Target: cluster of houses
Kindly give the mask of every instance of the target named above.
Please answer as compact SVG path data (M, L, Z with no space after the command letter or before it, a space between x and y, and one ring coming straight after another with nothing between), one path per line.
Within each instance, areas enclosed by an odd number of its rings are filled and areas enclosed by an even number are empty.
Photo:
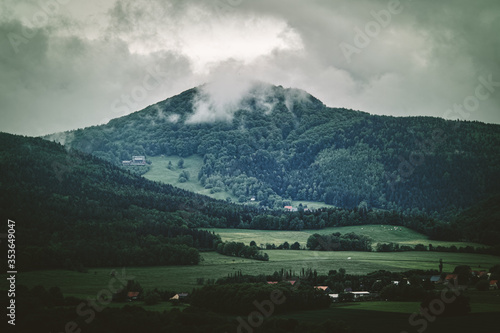
M122 165L127 166L135 166L146 165L146 160L145 156L133 156L131 160L122 161Z
M352 296L352 300L356 301L365 300L371 299L374 295L367 291L353 291L349 288L344 291L344 294L348 294ZM327 286L315 286L315 289L320 290L327 294L333 302L335 302L339 301L339 296L341 295L337 293L333 293L333 291Z
M486 277L489 283L490 287L491 290L495 290L498 289L498 280L492 280L490 279L491 275L492 274L485 271L479 271L473 270L475 271L471 271L472 276L482 278ZM444 278L444 279L439 276L432 276L431 278L431 282L437 283L450 284L455 284L455 281L458 282L458 274L447 274ZM462 286L463 289L466 286Z
M344 295L348 294L351 299L355 301L368 300L378 297L378 293L371 293L367 291L353 291L350 287L344 290L343 296ZM455 279L458 283L458 274L448 274L442 276L438 275L422 277L423 280L428 280L435 284L455 284ZM494 290L498 289L498 280L490 280L491 273L484 271L472 271L471 274L476 277L482 277L486 276L489 282L490 289ZM333 302L339 302L341 294L333 292L328 286L324 286L318 285L319 286L314 286L314 288L323 292L328 295ZM407 278L402 281L391 281L392 284L397 285L403 283L410 284ZM293 287L297 281L293 280L283 281L290 283ZM277 284L277 281L268 281L267 284ZM459 288L464 288L465 290L466 286L459 286Z
M373 296L376 296L367 291L354 291L346 289L344 293L351 294L354 301L355 300L365 300L369 299ZM327 286L314 286L314 288L323 292L329 296L333 303L339 301L339 294L333 293L333 291ZM284 281L284 282L288 282L291 286L295 285L297 281L293 280ZM275 281L267 281L267 284L276 284L279 282Z
M459 285L458 282L458 274L442 274L444 275L422 276L422 281L429 280L432 284L454 285L458 285L459 289L465 289L468 287L465 285ZM498 280L490 280L491 273L484 271L478 271L474 270L470 272L472 277L482 278L486 278L489 283L491 291L498 289ZM402 281L392 281L393 284L397 285ZM407 279L403 279L405 283L410 284L410 283Z
M378 294L365 291L353 291L349 288L344 290L344 295L349 293L354 301L368 300L378 296ZM458 279L458 274L448 274L444 276L438 275L427 277L425 277L435 284L454 284L456 279ZM323 292L328 295L333 302L338 302L340 294L334 292L327 286L314 286L314 288ZM471 271L472 274L477 277L487 276L490 285L490 289L498 289L498 280L489 280L491 274L484 271ZM134 301L140 299L140 292L128 291L127 295L128 301ZM168 300L174 301L176 300L181 301L187 298L190 295L187 293L178 293ZM411 283L406 279L403 281L391 281L392 284L397 285L401 283ZM287 281L283 281L289 283L292 287L298 282L295 280L289 280ZM277 281L267 281L267 284L275 284L280 283ZM460 286L464 288L467 286Z

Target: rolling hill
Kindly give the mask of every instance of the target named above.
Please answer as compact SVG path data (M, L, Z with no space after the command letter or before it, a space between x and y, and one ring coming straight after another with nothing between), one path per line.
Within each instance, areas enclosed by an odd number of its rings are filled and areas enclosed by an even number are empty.
M0 177L0 215L5 222L9 219L16 222L16 229L19 266L24 269L63 268L79 269L83 266L128 265L143 265L197 264L199 260L198 249L212 249L218 237L211 233L196 230L192 227L225 224L230 213L237 214L244 209L240 206L231 206L223 201L218 201L170 186L152 182L95 157L78 151L68 151L61 145L38 138L32 138L0 133L0 166L2 170Z
M125 266L188 265L197 264L200 259L199 250L212 250L219 237L212 232L201 230L197 228L240 228L270 230L297 230L375 224L385 224L395 226L404 226L427 235L434 240L471 241L495 245L499 243L496 235L500 234L498 224L490 223L487 229L477 228L472 224L482 222L472 219L465 213L453 224L441 222L424 215L405 215L400 213L357 207L353 209L329 208L308 211L286 212L282 210L269 210L261 207L232 204L222 200L217 200L168 185L150 181L102 159L76 150L67 150L64 146L38 138L32 138L0 133L0 187L0 217L16 221L16 242L19 266L25 270L55 268L84 269L82 267ZM488 201L476 208L482 210L489 205Z
M500 186L500 126L475 122L451 121L427 117L398 117L378 116L359 111L328 107L305 91L260 83L255 83L245 94L232 98L223 94L224 99L212 92L210 84L191 89L134 113L111 121L104 125L51 135L45 138L58 141L67 146L105 159L118 166L135 155L192 157L203 161L199 173L194 175L202 186L212 194L227 193L238 201L245 202L254 197L263 207L280 208L294 200L321 202L339 207L393 210L407 214L426 214L441 218L448 219L478 202L498 193Z

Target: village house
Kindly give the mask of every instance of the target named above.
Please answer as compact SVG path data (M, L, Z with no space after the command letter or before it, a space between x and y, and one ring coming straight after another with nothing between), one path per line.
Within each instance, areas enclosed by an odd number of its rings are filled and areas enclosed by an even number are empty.
M363 299L369 298L371 296L370 292L366 291L354 291L356 292L351 292L353 295L355 300Z
M439 275L433 275L435 276L431 276L430 281L432 283L436 283L440 282L441 278Z
M181 300L185 299L190 295L187 293L179 293L175 295L168 300Z
M128 166L132 165L135 166L146 165L146 160L145 156L133 156L131 161L122 161L122 165L126 165Z
M490 289L496 290L497 288L498 290L498 280L490 280Z
M288 281L282 281L285 282L289 283L292 286L294 286L297 281L293 280L286 280ZM276 281L267 281L267 284L277 284L280 282Z
M328 294L332 293L332 290L327 286L314 286L315 289L320 290Z
M487 272L485 271L479 271L473 270L475 271L472 271L473 276L477 277L481 277L487 275Z
M140 292L129 291L127 294L127 298L129 301L133 301L138 300L140 293Z

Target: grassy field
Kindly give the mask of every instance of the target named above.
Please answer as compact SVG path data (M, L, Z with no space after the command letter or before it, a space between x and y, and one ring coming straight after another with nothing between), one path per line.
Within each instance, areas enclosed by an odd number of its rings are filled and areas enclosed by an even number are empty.
M229 229L213 228L205 230L213 231L221 236L223 241L239 241L248 244L253 240L259 245L264 245L267 243L279 245L286 241L291 244L297 241L304 247L309 236L315 233L322 234L330 234L334 232L347 233L353 232L357 234L362 234L372 238L374 247L378 242L389 242L398 243L402 245L410 245L423 244L427 246L431 243L434 246L449 246L454 245L458 247L465 246L482 247L482 245L476 243L454 242L439 241L429 240L427 236L404 227L398 227L387 225L366 225L362 226L334 227L317 230L289 231L250 230L246 229Z
M323 202L303 201L292 201L291 203L293 207L296 207L300 205L298 204L302 204L305 208L306 207L310 209L314 209L325 208L325 207L330 208L334 208L335 206L327 204Z
M350 274L364 274L378 270L403 271L414 269L437 269L441 257L444 262L444 272L450 272L458 265L468 265L475 269L486 269L500 263L500 258L486 255L451 253L417 252L379 253L375 252L323 252L313 251L271 250L267 252L271 259L267 262L223 256L214 252L202 253L203 261L197 266L138 267L116 268L118 275L126 279L136 279L146 291L156 288L180 292L190 292L197 287L197 278L216 279L241 270L243 274L271 274L281 268L298 272L304 267L315 269L321 274L326 274L329 270L343 268ZM333 304L329 309L296 312L282 315L273 315L273 318L294 319L300 321L320 323L328 320L344 322L359 332L416 332L416 327L410 325L408 320L411 313L418 311L419 302L390 302L376 301ZM117 286L117 282L109 276L112 268L96 268L84 273L62 270L51 270L27 272L18 272L16 284L29 286L42 285L46 287L59 286L66 296L74 296L85 299L93 298L112 283ZM475 291L465 291L471 298L471 314L463 317L441 318L429 324L426 332L458 332L473 331L480 322L482 327L494 327L497 323L497 317L500 310L500 291L479 292ZM182 310L184 306L173 306L169 301L148 307L141 302L119 304L111 303L109 307L121 307L125 305L136 305L152 311L163 311L177 308ZM0 276L4 281L6 276Z
M437 269L440 257L444 262L444 271L452 271L455 266L462 264L469 265L474 269L488 269L496 264L500 263L500 258L487 255L425 252L382 253L370 252L332 252L271 250L267 252L271 259L267 262L257 261L248 259L227 257L213 252L202 253L203 261L197 266L134 267L125 268L125 277L137 279L144 289L160 288L180 292L184 291L188 292L197 287L196 279L200 277L207 279L214 279L226 276L239 270L246 274L256 275L265 273L270 274L282 268L294 271L298 273L303 267L315 269L321 274L327 274L330 269L346 268L347 273L356 274L364 274L381 269L392 271L403 271L413 269ZM61 270L50 270L27 272L21 272L17 275L18 283L29 286L42 285L46 287L59 286L65 294L80 297L95 296L97 292L107 287L111 279L109 274L112 268L95 268L86 273ZM117 271L121 274L122 268L116 267Z
M211 194L209 189L205 189L198 181L198 174L203 164L203 159L196 155L183 158L184 162L184 168L180 170L177 166L178 161L182 158L178 156L165 156L147 157L152 162L150 170L142 176L146 178L146 179L167 183L186 190L200 194L206 195L217 199L224 200L228 197L230 197L234 203L238 199L228 192L220 192ZM190 178L187 182L183 183L178 181L179 175L184 170L189 172ZM172 170L167 168L169 161L171 162L173 167Z
M189 157L184 157L184 168L180 170L177 166L178 161L180 160L180 156L159 156L147 157L152 162L150 170L142 176L147 179L173 185L180 188L221 200L225 200L229 197L234 203L238 203L238 198L233 195L232 193L224 191L215 193L210 193L210 189L205 189L198 180L198 174L203 164L203 158L197 155L193 155ZM309 208L316 209L324 207L335 207L321 202L301 201L293 201L292 204L295 208L300 204L305 205ZM190 180L184 183L178 181L179 175L184 169L190 173ZM259 203L249 201L244 204L256 205ZM172 163L173 168L169 169L167 168L169 161Z

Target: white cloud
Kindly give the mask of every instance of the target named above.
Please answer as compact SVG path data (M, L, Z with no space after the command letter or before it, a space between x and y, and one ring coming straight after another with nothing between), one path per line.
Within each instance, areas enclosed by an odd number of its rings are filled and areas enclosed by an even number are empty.
M231 113L226 112L248 88L247 82L254 80L306 90L330 106L340 106L375 113L395 115L426 115L441 116L446 109L473 93L479 76L492 75L494 81L500 81L500 41L496 33L500 30L500 3L496 0L472 2L466 0L430 2L412 1L360 54L356 54L351 63L347 63L339 47L340 42L353 42L355 26L362 27L373 18L369 11L387 8L388 0L341 1L261 0L228 1L224 0L84 1L68 1L37 30L37 35L22 41L16 54L7 37L10 32L23 36L23 23L41 9L38 0L5 0L0 3L0 130L20 134L39 135L91 125L135 111L190 88L225 77L224 84L216 82L207 103L199 105L199 110L216 111L213 115L203 112L198 115L203 119L230 119ZM489 97L469 119L500 123L500 90ZM127 105L126 98L142 86L150 68L159 68L163 76L161 84Z

